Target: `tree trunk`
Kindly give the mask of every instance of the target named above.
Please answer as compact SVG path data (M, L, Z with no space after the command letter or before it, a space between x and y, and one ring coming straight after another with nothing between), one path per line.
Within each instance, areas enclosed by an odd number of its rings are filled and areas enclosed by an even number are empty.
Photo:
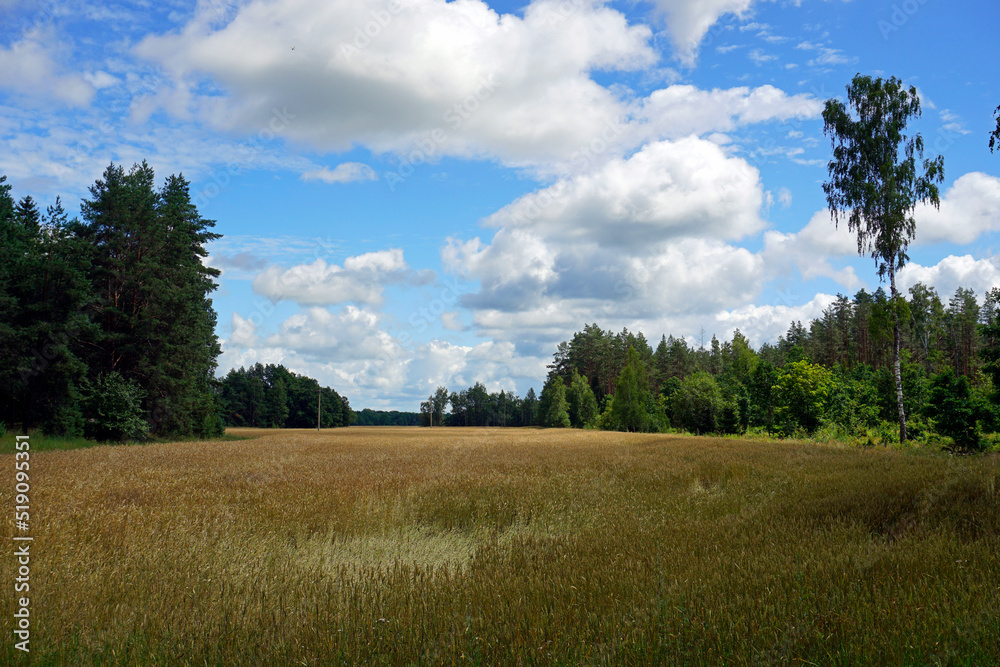
M895 302L897 295L895 280L895 271L890 266L890 280L891 294L893 301L893 332L894 338L893 345L894 359L893 364L896 389L900 430L900 444L905 443L907 437L906 430L906 422L903 399L903 393L901 377L900 356L900 331L898 315Z

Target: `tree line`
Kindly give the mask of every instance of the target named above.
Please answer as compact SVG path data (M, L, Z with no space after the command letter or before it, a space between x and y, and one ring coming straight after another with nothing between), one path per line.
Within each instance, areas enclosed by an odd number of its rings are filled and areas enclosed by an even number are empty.
M390 410L392 411L383 411L366 408L356 413L356 417L354 425L361 426L417 426L421 425L421 415L415 412Z
M282 365L263 365L258 363L248 368L232 369L220 382L222 413L227 426L274 428L330 428L348 426L355 420L355 413L351 410L348 399L329 387L321 387L317 380L291 372Z
M641 332L612 332L592 323L557 347L539 400L531 389L526 400L506 393L489 394L481 383L456 394L441 388L421 406L422 425L434 425L584 427L631 431L658 431L674 428L694 433L744 433L751 429L785 436L811 434L823 428L840 437L892 432L897 423L892 310L901 315L899 341L906 414L911 416L910 438L936 433L957 449L976 449L982 445L981 432L997 432L1000 414L1000 288L991 289L980 306L974 291L960 287L945 305L934 288L918 283L908 290L909 299L893 301L881 288L872 294L862 289L851 298L841 295L807 326L795 321L778 340L755 349L738 328L725 343L713 335L708 345L691 346L685 338L663 335L654 349Z
M111 440L156 435L215 437L224 429L213 379L220 348L214 330L216 319L210 296L219 272L203 264L206 243L221 236L210 231L215 223L202 217L190 199L188 182L180 175L170 175L157 189L153 170L144 162L127 171L112 163L89 189L90 197L82 202L80 219L69 219L59 198L43 211L30 195L15 201L5 176L0 176L0 244L5 252L0 274L0 423L25 431L38 428L49 434Z

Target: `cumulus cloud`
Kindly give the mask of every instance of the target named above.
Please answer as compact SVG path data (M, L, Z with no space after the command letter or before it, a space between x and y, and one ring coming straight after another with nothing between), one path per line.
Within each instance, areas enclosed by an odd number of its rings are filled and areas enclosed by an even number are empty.
M639 318L686 312L702 313L744 302L761 289L762 258L727 242L760 232L764 224L758 215L764 198L757 171L740 158L727 157L715 143L691 137L675 142L665 141L651 144L628 159L614 159L594 173L575 176L517 200L484 220L487 226L500 227L488 244L477 238L465 241L452 238L441 251L445 268L480 283L479 292L463 296L461 304L475 310L474 324L481 333L503 337L502 329L546 334L563 325L578 326L598 312L609 318Z
M730 14L741 16L747 12L753 4L753 0L654 0L658 9L665 14L667 29L674 43L677 58L687 66L693 66L697 58L698 47L708 31L723 15Z
M526 7L523 16L499 15L480 0L402 0L397 4L374 0L334 4L323 0L251 2L220 22L204 8L180 32L145 38L135 49L140 56L162 64L173 83L162 105L178 104L217 127L253 131L269 124L274 109L286 109L291 119L286 131L289 138L322 150L345 150L358 141L378 151L407 152L437 129L442 131L430 145L434 153L469 156L489 154L514 162L567 154L585 138L597 137L606 123L621 116L624 108L611 92L590 79L592 69L631 70L655 63L656 56L648 43L651 33L647 26L630 26L622 14L602 5L583 2L570 8L554 0L539 0ZM205 96L195 92L205 76L218 84L226 94Z
M274 301L291 300L303 305L331 305L347 302L381 305L384 286L401 283L422 284L433 278L433 271L413 272L406 263L401 249L390 249L347 258L342 267L328 263L320 257L310 264L302 264L286 269L276 266L269 267L255 277L251 285L255 292Z
M764 233L764 247L761 253L769 276L773 278L786 273L789 268L796 268L804 280L822 277L831 278L851 291L862 284L852 266L835 268L830 259L858 254L856 237L848 230L846 223L835 225L828 211L822 210L815 213L805 227L798 232L784 233L772 230Z
M702 135L711 132L728 132L742 125L775 120L805 119L818 117L822 110L822 101L808 94L789 95L769 84L755 88L741 87L726 89L702 90L690 85L677 84L653 92L635 105L634 115L642 137L680 138L692 134Z
M940 210L926 204L919 205L915 212L916 228L915 243L930 244L945 241L960 244L973 243L984 234L1000 230L1000 178L979 172L970 172L960 177L941 196Z
M613 159L596 172L581 174L521 198L486 219L486 226L530 229L535 235L566 241L585 240L607 246L642 248L648 245L687 236L707 236L724 239L740 238L755 233L764 225L757 214L763 201L758 171L741 159L727 157L716 144L692 136L675 142L663 141L650 144L628 159Z
M305 181L320 181L333 184L338 183L347 183L357 181L375 180L379 177L372 168L366 164L353 162L346 162L338 165L332 170L327 167L308 171L302 174L301 178Z
M487 341L474 345L460 345L435 339L421 344L408 344L388 332L382 315L353 305L336 311L315 307L303 309L285 320L270 334L262 333L258 324L237 314L233 315L233 333L223 344L223 353L219 360L221 372L259 362L281 364L293 371L314 377L349 397L355 409L414 406L439 386L460 389L481 381L490 391L517 391L518 380L533 382L544 376L549 353L539 356L520 353L512 343Z
M787 331L791 322L808 322L821 316L823 311L836 300L835 296L819 292L809 302L802 304L755 305L751 304L718 313L715 318L716 322L725 333L721 338L728 339L733 331L738 328L756 347L766 341L772 341Z
M359 398L368 398L386 393L397 394L406 381L407 352L398 341L384 330L379 315L371 311L347 305L336 313L319 307L304 309L283 321L276 331L268 335L259 333L256 325L234 314L233 334L224 344L219 362L220 371L258 362L282 364L294 372L306 374L334 387L355 401Z
M945 300L960 287L974 290L980 297L994 287L1000 286L1000 257L990 257L978 260L969 255L955 256L949 255L933 266L924 266L911 262L904 266L897 275L897 281L901 290L905 290L918 282L935 287L938 293Z
M378 153L393 153L406 163L431 162L443 156L497 159L507 165L534 169L547 176L569 173L574 163L588 168L657 139L726 131L742 124L818 116L822 103L806 95L788 95L773 86L702 91L690 86L671 86L636 101L627 90L599 85L590 75L597 70L634 70L655 65L658 57L650 45L651 31L642 24L630 25L623 14L600 3L537 0L523 9L523 16L499 15L480 0L402 0L397 4L374 0L333 4L317 0L252 2L221 18L204 6L181 31L146 38L135 48L138 55L162 65L170 80L148 100L178 116L197 118L216 128L253 133L269 126L277 113L288 120L281 133L294 142L328 153L361 144ZM670 14L700 17L692 23L710 25L728 5L749 6L750 0L711 3L665 0ZM339 182L370 173L339 168L312 170L303 178Z

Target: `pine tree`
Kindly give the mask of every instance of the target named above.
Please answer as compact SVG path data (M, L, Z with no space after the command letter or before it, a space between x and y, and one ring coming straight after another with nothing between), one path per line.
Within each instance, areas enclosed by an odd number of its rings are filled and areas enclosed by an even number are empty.
M122 167L111 164L90 190L92 198L83 202L81 236L93 247L90 279L97 296L93 316L103 332L89 361L92 374L115 371L138 382L144 393L144 410L155 433L210 436L219 434L218 406L212 385L219 348L214 331L216 317L209 296L219 271L204 266L201 260L206 256L205 243L219 237L207 230L215 223L202 218L190 200L187 183L181 175L168 177L161 191L155 191L153 170L143 161L126 173Z

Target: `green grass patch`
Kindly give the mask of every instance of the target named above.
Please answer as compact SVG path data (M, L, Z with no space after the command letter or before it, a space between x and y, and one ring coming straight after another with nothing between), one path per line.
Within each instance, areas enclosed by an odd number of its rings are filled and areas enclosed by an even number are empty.
M114 442L101 442L87 439L81 436L69 437L45 435L37 431L29 432L30 452L60 451L82 449L105 445L138 445L154 443L181 442L199 442L198 438L177 439L157 438L152 438L142 441ZM6 431L0 438L0 454L10 454L16 452L15 445L17 433ZM228 432L213 441L237 441L249 439L256 436L241 435Z

